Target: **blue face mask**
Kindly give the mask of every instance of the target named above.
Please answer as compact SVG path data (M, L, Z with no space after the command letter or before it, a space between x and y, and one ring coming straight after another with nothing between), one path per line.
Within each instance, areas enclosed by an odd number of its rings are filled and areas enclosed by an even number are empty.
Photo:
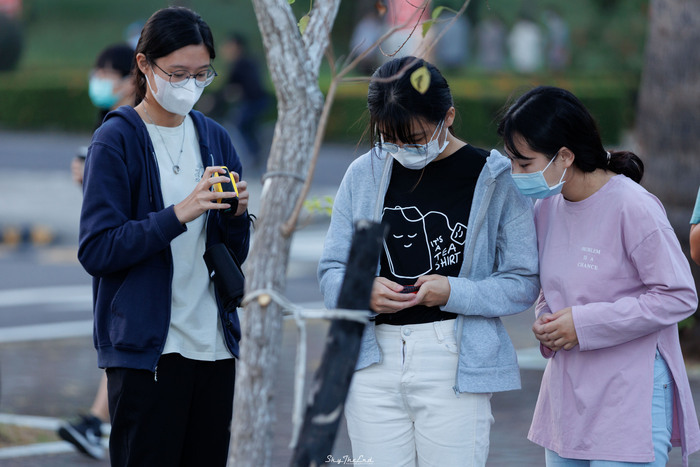
M538 199L543 199L560 193L564 183L563 179L566 172L566 168L558 183L550 188L544 176L544 173L558 155L558 152L542 171L531 173L513 174L511 168L511 175L516 186L523 195Z
M94 76L90 78L89 85L89 96L94 106L95 106L101 109L108 110L112 108L119 100L121 96L114 92L114 81L109 79L105 79Z

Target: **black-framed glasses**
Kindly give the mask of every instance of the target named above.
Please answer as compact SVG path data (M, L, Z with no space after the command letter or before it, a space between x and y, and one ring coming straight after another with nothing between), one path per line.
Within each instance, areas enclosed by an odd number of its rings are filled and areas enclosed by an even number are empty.
M191 79L194 78L196 87L204 88L209 85L218 74L211 64L208 69L195 74L191 74L184 71L177 71L173 73L169 73L164 70L154 62L150 62L158 68L169 77L169 82L173 87L178 88L186 86Z

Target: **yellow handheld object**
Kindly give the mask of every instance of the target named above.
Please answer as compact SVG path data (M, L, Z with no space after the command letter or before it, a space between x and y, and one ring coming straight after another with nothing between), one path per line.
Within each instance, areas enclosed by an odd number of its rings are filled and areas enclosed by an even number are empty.
M224 210L225 213L235 213L237 209L239 200L238 197L238 192L234 177L230 172L228 168L224 166L222 166L220 171L215 172L213 176L225 176L230 179L230 183L217 183L212 186L214 192L235 192L236 197L231 198L217 199L217 203L227 203L231 205L231 208Z

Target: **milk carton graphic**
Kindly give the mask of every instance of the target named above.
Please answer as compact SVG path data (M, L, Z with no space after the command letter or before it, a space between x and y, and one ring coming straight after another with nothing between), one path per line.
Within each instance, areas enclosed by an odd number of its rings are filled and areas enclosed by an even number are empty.
M392 229L384 241L384 247L391 272L397 278L415 279L432 271L432 259L425 224L425 218L416 207L396 207L394 208L385 208L383 212L383 220L391 225ZM402 261L401 271L396 269L397 259L393 255L410 255L412 261Z

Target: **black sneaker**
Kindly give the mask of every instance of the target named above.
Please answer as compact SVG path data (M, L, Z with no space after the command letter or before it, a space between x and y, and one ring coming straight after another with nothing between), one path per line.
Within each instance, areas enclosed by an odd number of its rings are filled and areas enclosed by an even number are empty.
M102 434L101 429L102 422L96 417L90 415L86 416L80 416L80 418L72 422L66 422L62 423L58 430L58 435L63 439L71 443L82 453L96 459L102 459L104 456L104 449L101 443Z

